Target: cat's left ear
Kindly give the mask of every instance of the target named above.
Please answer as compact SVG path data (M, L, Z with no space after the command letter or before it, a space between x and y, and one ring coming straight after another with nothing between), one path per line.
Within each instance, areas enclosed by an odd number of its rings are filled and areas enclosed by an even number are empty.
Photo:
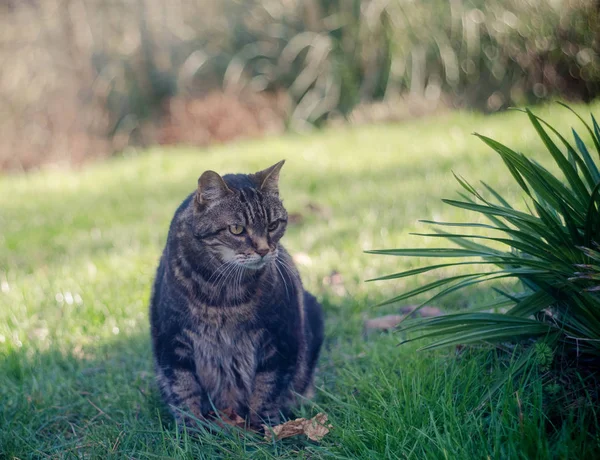
M286 160L283 160L264 170L258 172L252 175L252 177L259 188L262 192L278 195L278 184L280 171Z

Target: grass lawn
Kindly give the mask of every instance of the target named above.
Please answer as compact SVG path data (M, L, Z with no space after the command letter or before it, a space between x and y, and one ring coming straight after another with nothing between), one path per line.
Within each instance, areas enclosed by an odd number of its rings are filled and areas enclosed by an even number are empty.
M488 404L477 406L506 361L490 350L417 352L418 344L397 345L401 337L387 333L363 333L363 319L396 312L400 305L373 308L379 301L434 279L439 273L384 283L364 283L366 279L419 265L419 260L363 254L364 249L445 245L408 234L428 228L417 219L461 221L467 214L442 204L441 197L455 197L459 187L452 175L453 170L474 183L481 179L519 203L517 188L496 154L470 134L480 132L547 163L549 158L524 114L509 112L493 116L459 113L394 125L357 127L234 144L206 149L157 149L89 166L80 171L52 171L0 178L0 458L369 458L591 458L599 451L600 440L589 432L598 429L593 405L585 399L564 402L560 385L544 383L540 371L533 368L518 381L509 382ZM319 368L315 401L301 410L306 417L325 411L335 429L318 444L297 438L271 443L238 432L192 436L178 434L158 395L153 376L147 310L151 283L172 214L205 169L227 172L252 172L287 159L281 177L281 193L294 220L282 242L298 259L305 285L324 303L327 335ZM451 296L437 304L444 310L458 309L492 299L491 289L479 288L469 295ZM570 113L557 105L535 111L566 134L579 123ZM557 407L570 404L567 417L553 417ZM583 115L600 109L598 105L576 107ZM327 282L333 271L340 273L335 285Z

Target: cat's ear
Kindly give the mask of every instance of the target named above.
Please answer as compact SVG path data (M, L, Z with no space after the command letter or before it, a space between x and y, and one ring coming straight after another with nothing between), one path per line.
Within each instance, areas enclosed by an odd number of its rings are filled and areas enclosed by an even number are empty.
M286 160L283 160L264 170L258 172L252 175L255 182L259 187L260 190L264 192L273 194L278 195L278 184L280 171Z
M198 187L196 195L197 202L202 205L206 205L209 202L223 198L232 192L227 186L224 180L218 173L209 170L203 173L198 180Z

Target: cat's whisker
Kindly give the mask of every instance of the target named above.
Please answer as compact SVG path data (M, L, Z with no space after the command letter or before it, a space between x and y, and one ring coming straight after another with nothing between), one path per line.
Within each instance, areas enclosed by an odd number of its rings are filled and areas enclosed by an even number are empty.
M237 287L240 270L240 266L238 263L234 272L232 281L231 286L232 284L232 291L233 289L232 297L234 300L238 298L238 285Z
M218 276L213 283L213 291L210 297L210 303L217 298L220 292L222 285L224 285L230 272L235 266L235 261L230 260L224 263L220 268L222 268L221 272Z
M220 280L222 276L227 270L231 264L231 261L228 261L219 266L207 281L207 283L212 284L210 283L217 285ZM214 277L214 282L213 280Z
M244 266L240 265L239 273L237 279L237 290L236 292L240 299L242 298L242 283L244 274L246 270Z
M233 284L234 288L234 299L241 299L242 297L241 292L242 294L241 284L244 270L245 270L243 265L239 264L238 265Z
M228 268L224 271L216 288L214 293L218 295L219 293L220 295L221 290L226 287L226 284L231 274L233 273L237 266L235 260L234 262L233 260L228 262L229 264Z
M295 268L288 263L288 262L283 259L278 259L280 263L284 266L289 270L291 270L290 274L294 274L293 273L295 269Z
M277 261L281 263L282 268L284 268L290 277L290 279L293 279L294 275L294 270L285 260L281 259L277 259Z
M233 269L229 274L227 279L231 280L231 286L229 287L233 288L234 294L234 298L235 296L235 282L240 269L240 263L236 261L233 265Z
M227 261L227 262L222 263L213 273L209 279L208 278L207 283L210 283L213 278L214 277L218 275L231 261Z
M233 300L234 298L234 301L237 297L237 286L236 288L237 279L239 272L239 263L236 262L235 266L231 274L231 281L229 285L230 294Z
M288 275L291 284L292 283L294 279L297 275L298 276L293 268L289 266L286 262L280 259L278 259L281 264L281 266Z
M246 267L242 267L242 271L240 277L240 289L242 289L242 284L244 280L244 277L247 272L247 271Z
M284 284L284 287L286 292L286 296L289 300L289 294L287 284L283 275L277 264L274 264L274 266L279 273Z
M207 266L211 266L210 265L216 258L217 257L216 254L211 254L211 255L206 264Z

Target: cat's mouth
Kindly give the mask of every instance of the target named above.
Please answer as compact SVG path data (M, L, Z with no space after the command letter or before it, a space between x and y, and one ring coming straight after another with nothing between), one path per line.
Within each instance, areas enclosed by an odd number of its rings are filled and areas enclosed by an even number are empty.
M261 259L263 260L258 260L245 262L241 265L245 268L247 268L253 270L258 270L262 268L267 264L267 260Z
M238 265L246 269L253 270L259 270L263 268L272 261L277 258L277 252L272 252L262 257L249 255L251 256L239 257L241 256L236 257L236 261Z

